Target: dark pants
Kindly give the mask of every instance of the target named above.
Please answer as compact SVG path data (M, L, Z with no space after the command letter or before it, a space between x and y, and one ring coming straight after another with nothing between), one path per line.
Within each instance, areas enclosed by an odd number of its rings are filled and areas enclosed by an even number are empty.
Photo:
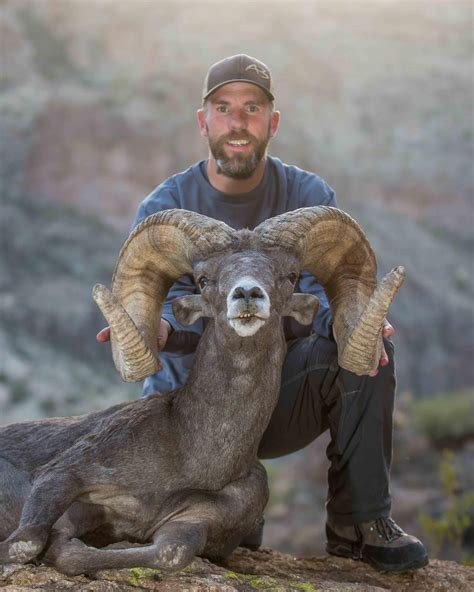
M390 362L388 366L380 368L377 377L360 377L339 367L337 363L337 351L335 343L316 335L289 343L287 355L282 373L282 383L279 401L259 447L259 458L266 459L282 456L303 448L329 428L331 440L326 452L330 462L327 511L332 520L342 526L364 522L390 514L391 501L389 489L389 474L392 450L392 420L395 392L395 378L392 343L385 339L385 346Z

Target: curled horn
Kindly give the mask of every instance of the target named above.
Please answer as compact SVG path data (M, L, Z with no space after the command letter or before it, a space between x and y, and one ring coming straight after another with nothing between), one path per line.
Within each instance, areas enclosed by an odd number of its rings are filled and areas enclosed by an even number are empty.
M338 348L339 365L359 375L368 374L378 367L382 344L381 334L384 320L390 305L404 278L403 267L394 268L377 286L377 267L374 253L361 228L349 215L335 208L324 206L302 208L277 216L260 224L255 230L264 244L271 247L282 247L296 252L301 260L302 268L312 273L325 290L332 310L334 333Z
M213 220L203 215L185 210L171 209L151 215L135 228L120 252L113 277L111 291L99 284L93 288L93 297L111 327L111 340L114 363L124 381L138 381L157 371L160 366L157 350L157 339L162 307L171 286L180 276L192 272L192 264L197 259L205 258L209 253L217 252L232 245L235 231L224 223Z

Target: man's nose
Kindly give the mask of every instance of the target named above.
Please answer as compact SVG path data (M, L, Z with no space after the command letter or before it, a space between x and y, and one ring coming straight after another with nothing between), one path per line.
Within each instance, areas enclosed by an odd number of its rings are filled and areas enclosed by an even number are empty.
M247 125L247 119L244 113L240 112L241 111L237 111L233 113L232 113L230 121L232 131L233 130L241 130L246 129Z

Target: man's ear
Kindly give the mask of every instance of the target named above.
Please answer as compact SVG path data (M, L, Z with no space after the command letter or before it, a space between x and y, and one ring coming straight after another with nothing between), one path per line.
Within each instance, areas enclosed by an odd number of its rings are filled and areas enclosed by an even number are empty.
M200 108L197 112L197 119L200 132L201 136L203 137L207 137L208 135L206 119L206 112L205 108Z
M212 315L209 308L201 295L190 295L176 298L172 302L172 308L175 317L180 324L187 325L192 324L202 317L208 317Z
M319 302L318 298L310 294L301 294L297 293L292 295L291 299L283 313L283 316L288 316L292 317L302 325L310 325L314 319L319 308Z
M279 111L273 111L271 117L270 133L271 137L274 137L277 133L279 128L280 120L280 115L281 115Z

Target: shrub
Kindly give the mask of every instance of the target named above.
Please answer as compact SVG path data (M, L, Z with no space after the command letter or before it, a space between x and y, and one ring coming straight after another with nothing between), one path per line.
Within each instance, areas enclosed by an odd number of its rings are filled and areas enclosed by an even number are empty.
M457 446L461 445L467 440L474 437L474 389L441 395L413 404L414 422L433 444L439 448Z
M431 555L438 558L443 550L447 550L451 559L457 560L467 564L472 564L472 557L463 555L463 537L473 522L474 506L474 494L462 494L454 464L454 455L452 451L444 450L439 471L442 488L447 504L446 510L439 517L433 517L423 513L420 517L420 525L431 548Z

